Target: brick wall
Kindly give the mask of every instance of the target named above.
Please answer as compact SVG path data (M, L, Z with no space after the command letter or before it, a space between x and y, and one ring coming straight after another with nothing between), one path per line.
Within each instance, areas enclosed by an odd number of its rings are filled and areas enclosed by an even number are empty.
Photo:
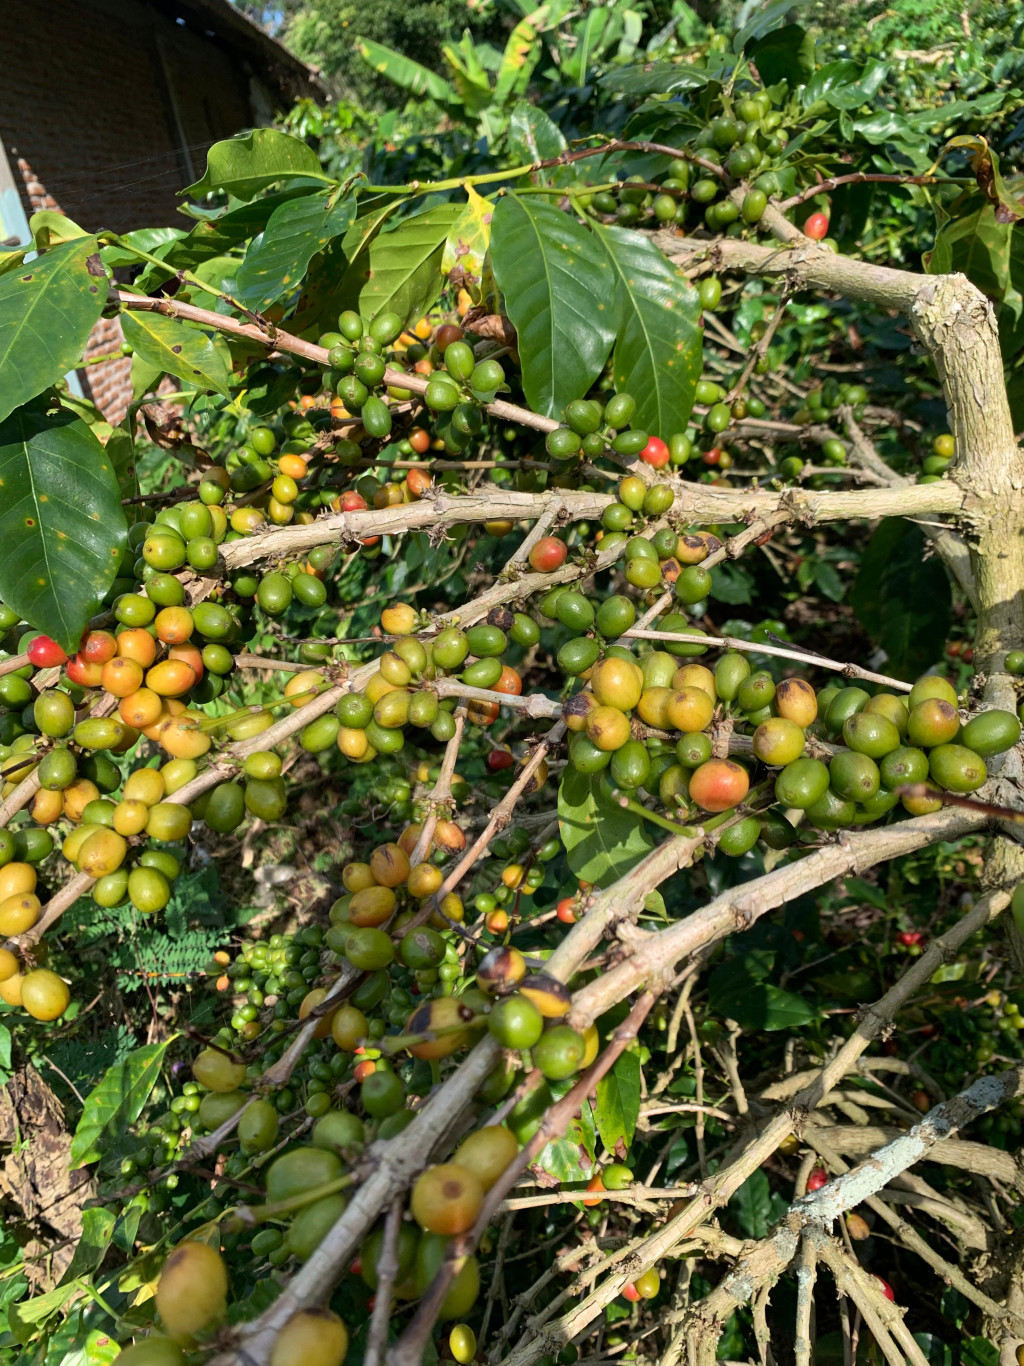
M177 191L203 173L207 146L252 124L248 71L229 51L153 9L145 0L4 0L2 69L0 73L0 133L12 170L21 177L25 213L57 208L89 230L188 224L177 212ZM84 386L112 421L120 420L130 399L129 362L119 360L80 372ZM92 355L116 349L121 339L118 323L101 322L89 345Z

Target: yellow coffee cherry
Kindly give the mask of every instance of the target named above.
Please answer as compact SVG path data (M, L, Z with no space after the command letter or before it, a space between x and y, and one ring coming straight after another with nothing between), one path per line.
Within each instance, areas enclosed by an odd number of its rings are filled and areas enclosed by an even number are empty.
M150 807L161 800L165 794L165 780L160 770L148 768L134 770L125 781L122 796L125 801L139 801Z

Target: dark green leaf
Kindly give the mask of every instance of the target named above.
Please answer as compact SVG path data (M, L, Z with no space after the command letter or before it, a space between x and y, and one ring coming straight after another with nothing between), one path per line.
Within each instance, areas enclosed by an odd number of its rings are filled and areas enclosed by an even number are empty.
M817 70L809 79L803 90L802 99L806 109L820 99L837 109L853 110L872 99L888 78L889 68L885 63L873 60L863 66L853 61L844 60L828 63Z
M362 198L359 202L359 212L357 218L342 238L334 240L311 261L303 293L304 307L292 323L291 330L302 334L309 328L317 327L320 331L336 328L338 316L342 309L351 306L351 296L358 288L359 280L350 278L349 271L353 262L368 260L368 250L371 243L403 201L392 195L381 194Z
M141 1112L159 1075L164 1053L172 1040L168 1039L161 1043L140 1047L109 1069L86 1100L82 1115L72 1140L70 1159L72 1169L97 1160L102 1154L101 1139L133 1123Z
M960 1348L960 1358L961 1366L997 1366L999 1359L999 1352L993 1343L981 1336L974 1336L962 1342Z
M201 220L180 240L157 249L155 253L168 262L168 268L164 276L170 278L175 268L190 268L208 259L228 253L231 249L262 231L276 210L283 205L309 194L309 186L296 186ZM135 283L144 293L150 290L148 271ZM151 283L158 283L160 278L154 275ZM150 267L152 273L159 268Z
M18 1342L25 1345L34 1337L39 1327L62 1308L72 1296L79 1292L79 1282L73 1281L67 1284L61 1284L46 1292L10 1306L9 1313L10 1331Z
M111 1242L116 1219L115 1211L105 1208L87 1208L82 1211L82 1227L72 1260L62 1278L62 1282L66 1283L95 1270L101 1263Z
M616 69L601 77L599 84L607 90L630 96L677 93L688 90L698 89L707 84L708 78L705 73L687 64L679 63L661 62L648 66L628 66Z
M513 108L509 121L509 150L516 163L522 164L555 158L567 149L566 140L558 127L541 108L523 101ZM571 167L550 169L538 174L547 183L566 184L574 178L575 173Z
M702 126L700 120L694 112L674 102L654 99L642 105L631 115L623 134L625 139L655 141L672 146L680 146L690 139Z
M536 1158L538 1165L561 1183L583 1182L587 1179L592 1165L592 1158L587 1155L584 1131L578 1119L573 1119L564 1137L548 1144Z
M864 552L850 599L856 617L887 656L887 670L900 678L913 679L935 662L948 633L951 610L951 590L945 569L936 556L925 558L926 541L920 529L901 519L885 519L880 523Z
M627 229L611 227L597 230L615 278L615 343L613 369L616 390L632 393L638 403L633 425L664 437L684 431L691 413L696 384L702 369L702 333L698 297L683 275L645 235Z
M786 78L792 86L804 83L815 71L814 55L815 43L813 36L798 24L788 24L772 31L748 46L747 54L756 65L764 83L769 86Z
M170 248L177 242L183 241L188 235L183 228L164 228L142 229L120 235L120 244L111 244L101 248L101 260L113 269L138 265L141 259L137 251L144 251L152 255Z
M0 533L0 597L34 627L56 639L67 652L74 652L89 617L94 614L117 572L127 539L127 526L120 505L120 492L112 462L86 423L64 411L48 412L44 401L37 400L15 411L0 426Z
M139 496L139 486L136 468L136 456L132 417L128 415L109 437L105 448L114 470L122 500ZM122 509L127 521L130 525L136 520L137 507L130 505Z
M462 214L464 205L440 204L399 223L393 230L373 235L365 248L355 255L342 283L341 306L355 309L366 320L383 311L394 311L408 323L420 318L438 298L442 288L441 261L449 233Z
M98 320L108 294L107 279L97 254L97 238L79 237L52 248L17 269L0 274L0 422L78 364L92 329Z
M587 1100L582 1104L578 1120L580 1131L580 1139L590 1159L594 1161L596 1154L596 1143L597 1135L595 1118L591 1102Z
M755 583L753 576L739 565L723 563L715 567L712 577L711 598L733 605L746 605L752 602Z
M133 1251L143 1211L137 1204L127 1204L118 1218L112 1234L112 1242L122 1251L130 1255Z
M742 1028L770 1032L787 1029L795 1029L807 1024L816 1018L818 1012L799 996L768 984L761 984L750 992L733 1012L733 1016Z
M771 1205L771 1190L768 1178L764 1171L758 1167L729 1200L729 1208L743 1234L749 1239L760 1239L766 1236L769 1226L768 1222Z
M943 1317L949 1320L958 1327L963 1324L971 1310L971 1303L958 1290L950 1286L943 1290L940 1301L940 1307Z
M867 972L853 970L844 972L822 973L815 976L814 985L819 994L835 997L841 1000L864 1001L875 989L877 984L874 978Z
M520 100L508 119L508 138L509 152L518 161L547 161L551 157L560 156L568 145L560 129L536 104L527 104L526 100Z
M1015 319L1020 317L1024 306L1024 222L1000 222L996 207L989 203L979 203L980 196L974 195L964 204L968 211L946 219L938 230L933 250L924 256L926 270L933 274L963 273L989 298L1004 305Z
M611 802L600 789L599 780L580 773L570 766L564 772L559 789L558 810L560 836L566 849L569 867L576 877L600 887L608 886L636 864L651 848L653 843L642 819Z
M787 23L790 13L806 0L771 0L757 10L733 39L733 52L740 53L746 51L747 45Z
M930 1366L951 1366L953 1358L951 1347L932 1333L916 1332L913 1335L915 1341L921 1349Z
M845 594L845 586L834 565L827 561L818 561L814 567L814 581L819 590L827 597L834 602L840 602Z
M279 181L303 177L325 182L330 179L323 171L316 153L302 140L270 127L256 129L247 135L216 142L208 151L206 173L201 179L181 192L198 199L213 191L224 191L244 200L250 200L262 190Z
M764 980L766 959L760 951L723 965L712 972L708 987L708 1005L713 1014L732 1019L744 1028L770 1032L788 1028L795 1028L808 1023L816 1017L816 1012L799 996L782 990Z
M410 58L379 43L368 39L359 39L356 44L360 56L377 72L401 87L416 95L426 95L441 103L457 104L460 100L454 88L434 72Z
M625 1051L618 1058L610 1071L598 1082L596 1090L596 1125L602 1142L609 1151L613 1152L620 1139L627 1150L632 1143L640 1108L641 1092L641 1066L638 1055L631 1051Z
M188 385L201 389L214 390L226 396L228 392L229 372L221 354L210 337L189 324L156 313L127 311L121 314L122 327L126 339L146 363L178 378Z
M597 238L568 215L540 199L509 195L498 202L493 218L491 248L495 277L505 296L508 313L517 330L526 399L532 409L550 417L560 416L567 403L584 395L601 372L615 336L610 298L614 282L608 259Z
M749 951L724 963L713 971L709 980L709 992L713 994L717 1002L726 1001L730 1007L733 998L739 995L753 983L761 983L771 974L776 954L770 950L760 949Z
M880 144L896 141L903 143L920 142L920 138L903 116L891 110L883 110L873 114L850 120L850 129L852 134L860 136L872 144Z
M237 298L250 309L261 310L298 286L312 257L332 240L346 232L355 218L355 200L351 197L335 200L333 191L323 191L290 200L274 210L258 242L251 245L236 274Z

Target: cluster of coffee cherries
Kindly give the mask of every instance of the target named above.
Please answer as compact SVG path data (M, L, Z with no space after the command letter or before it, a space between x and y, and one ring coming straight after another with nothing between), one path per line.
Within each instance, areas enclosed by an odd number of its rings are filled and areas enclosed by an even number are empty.
M771 195L779 193L780 183L771 166L784 154L789 140L783 113L767 90L752 88L722 103L722 111L692 137L694 153L721 170L721 175L686 159L672 159L658 184L635 174L618 185L591 189L582 179L570 188L574 203L593 213L630 227L652 221L669 225L703 226L712 232L733 235L760 222ZM748 186L739 204L728 193L740 182Z
M662 468L675 458L675 464L688 457L688 451L681 455L680 436L671 436L668 441L631 425L637 409L636 399L628 392L615 392L603 403L596 399L576 399L565 408L564 424L549 432L545 441L547 453L560 462L576 456L596 460L609 447L616 455L627 458L637 458L654 468Z
M950 433L941 433L933 438L930 454L925 456L921 463L921 470L917 477L917 483L930 483L939 481L947 471L955 451L955 440Z
M23 1008L33 1018L43 1021L53 1020L63 1014L70 1002L70 993L61 976L43 966L36 966L22 974L17 956L8 949L0 947L0 1000L10 1006ZM40 911L40 901L36 895L37 877L36 869L30 864L9 857L13 840L6 831L0 831L0 932L3 936L18 934L35 923Z
M347 864L342 873L348 892L331 910L331 928L304 930L300 942L278 939L246 950L242 972L231 979L236 992L250 981L280 989L283 1014L266 994L261 1001L262 1028L272 1031L286 1014L317 1022L302 1068L308 1077L306 1099L300 1109L291 1084L271 1093L248 1090L280 1055L274 1048L249 1065L230 1052L224 1030L193 1059L191 1080L170 1105L198 1129L214 1129L237 1114L237 1147L223 1162L226 1177L261 1175L263 1200L221 1221L226 1254L245 1244L259 1261L276 1268L308 1259L346 1208L369 1143L396 1137L414 1117L408 1101L425 1094L436 1081L438 1061L464 1049L486 1028L527 1065L540 1069L546 1081L501 1124L485 1124L461 1140L449 1160L429 1166L415 1181L396 1245L398 1272L393 1291L398 1303L423 1296L440 1269L452 1238L470 1231L480 1218L487 1192L509 1168L553 1101L547 1080L564 1081L594 1060L599 1042L595 1027L580 1035L563 1023L570 999L562 984L533 970L515 949L493 948L477 964L476 981L451 997L451 979L460 974L450 927L452 906L446 897L430 915L447 928L406 925L440 888L440 871L433 862L411 866L401 845L376 847L366 862ZM179 1244L166 1262L158 1284L157 1311L168 1341L186 1347L205 1340L224 1322L228 1282L219 1250L194 1240ZM440 1322L462 1319L476 1302L480 1281L478 1261L470 1254L461 1263L440 1307ZM348 1275L375 1292L385 1231L379 1225L364 1240ZM389 1018L398 1033L385 1037L381 1011L392 973L424 995L423 1004L394 1014L397 992L391 988ZM307 988L320 972L333 976L348 964L359 968L360 980L347 999L332 1004L324 987ZM518 1070L504 1060L478 1092L481 1106L494 1105L510 1090ZM459 1322L449 1335L456 1360L471 1360L475 1343L470 1326ZM454 971L425 978L424 965L452 961ZM310 1339L307 1360L331 1362ZM203 1217L224 1213L215 1200L202 1208ZM205 1282L195 1295L184 1292L201 1274Z
M229 1275L224 1258L212 1241L193 1239L180 1242L164 1261L157 1281L155 1302L164 1332L151 1334L122 1349L119 1358L128 1366L184 1366L188 1353L227 1321L229 1305ZM310 1308L295 1312L278 1332L270 1349L269 1366L341 1366L348 1352L349 1336L345 1322L328 1308Z
M582 677L589 687L570 696L563 711L573 736L569 748L570 763L584 774L606 773L614 791L655 796L675 817L690 820L731 810L749 797L752 772L737 759L713 756L716 722L728 721L734 752L755 759L758 793L821 831L878 821L900 803L912 815L940 809L942 791L968 795L987 780L986 759L1012 747L1020 737L1020 723L1013 713L991 708L962 724L953 687L938 675L921 678L908 695L829 685L817 693L808 681L792 676L777 683L767 670L752 670L744 655L724 652L713 670L699 664L682 665L669 652L655 649L638 661L610 646ZM722 831L720 847L728 854L745 853L759 837L780 848L794 839L793 827L775 810L752 815Z

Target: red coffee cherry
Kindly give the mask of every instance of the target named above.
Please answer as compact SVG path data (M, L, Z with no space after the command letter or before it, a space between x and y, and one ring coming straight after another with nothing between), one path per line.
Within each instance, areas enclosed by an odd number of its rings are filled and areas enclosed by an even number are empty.
M669 462L670 456L670 450L666 443L660 438L656 436L651 436L646 445L640 452L640 459L654 468L661 468Z
M705 811L719 813L730 809L746 798L749 788L749 775L741 765L726 759L711 759L698 767L691 776L689 786L690 797Z
M888 1300L895 1302L895 1295L893 1290L889 1283L880 1276L876 1275L875 1273L871 1273L879 1284L882 1292Z
M824 213L818 212L809 216L804 225L803 231L806 236L814 240L820 241L826 237L829 229L829 219Z
M67 662L68 657L64 650L53 640L45 635L38 635L28 647L27 654L30 662L37 667L53 667L62 665Z
M571 924L575 923L577 918L575 912L575 899L571 897L566 897L559 901L556 908L556 914L559 921L566 924Z
M814 1192L820 1189L826 1185L828 1181L828 1176L824 1169L820 1167L814 1167L808 1176L806 1189L808 1193Z
M539 572L549 572L560 567L566 560L568 551L565 542L556 537L542 537L531 549L529 555L529 562L532 568Z

